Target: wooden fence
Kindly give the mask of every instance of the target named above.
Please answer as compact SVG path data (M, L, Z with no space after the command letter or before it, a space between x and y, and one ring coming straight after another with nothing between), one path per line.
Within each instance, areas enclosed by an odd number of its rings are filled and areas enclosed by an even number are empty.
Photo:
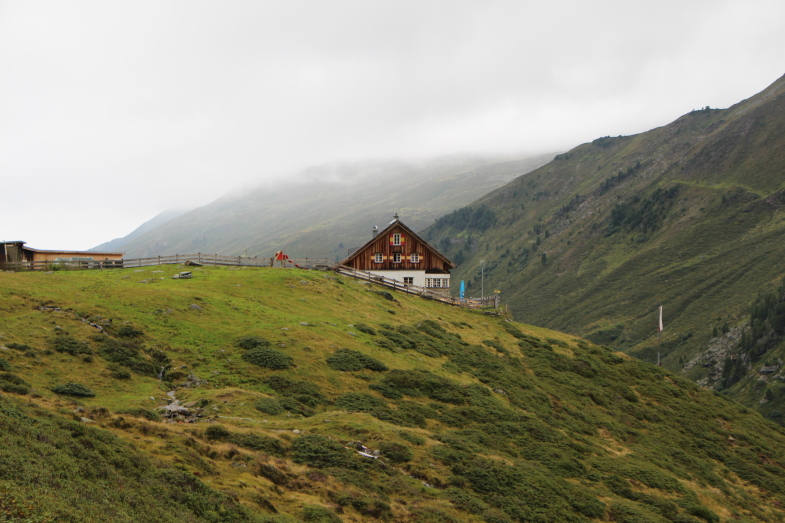
M440 292L430 288L404 284L399 281L350 267L341 265L336 265L334 270L338 273L344 275L378 284L404 293L416 295L429 299L440 301L451 305L474 309L485 308L498 308L500 304L500 299L498 295L489 296L484 298L458 298Z
M499 295L494 295L483 298L457 298L430 288L404 284L399 281L350 267L337 264L325 259L288 259L283 262L269 258L230 256L197 253L192 254L118 260L86 260L64 261L16 262L0 263L0 270L13 271L45 271L68 270L107 269L136 268L171 264L190 264L223 266L273 267L277 264L305 269L332 270L340 274L381 285L394 290L435 300L452 305L473 309L498 308L500 304Z
M14 262L0 263L0 270L15 271L36 271L134 268L171 264L197 264L202 265L225 266L271 267L280 262L270 258L248 257L197 253L191 254L117 260L78 260L23 262ZM287 266L291 266L310 269L332 270L336 264L325 259L307 259L286 259Z

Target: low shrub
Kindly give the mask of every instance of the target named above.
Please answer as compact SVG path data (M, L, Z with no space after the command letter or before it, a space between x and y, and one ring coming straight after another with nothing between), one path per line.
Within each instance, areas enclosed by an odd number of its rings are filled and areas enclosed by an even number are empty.
M509 352L500 342L493 340L483 340L482 343L487 346L491 347L502 353L506 355L510 353Z
M321 393L317 385L310 382L294 380L281 376L270 376L264 380L264 383L277 392L284 396L291 397L295 397L308 396L312 398L312 401L318 404L323 404L328 402L327 398Z
M139 343L132 340L122 341L107 337L101 344L98 351L102 358L108 361L128 368L137 373L148 376L157 376L158 372L156 364L145 356L139 349Z
M117 330L116 334L118 337L125 338L136 338L141 337L145 334L143 331L130 325L123 325Z
M232 434L224 427L220 425L210 425L205 431L205 437L209 440L213 440L222 441L228 439Z
M115 379L124 380L130 379L131 375L129 371L124 369L119 369L111 371L110 376Z
M342 522L341 518L332 511L324 507L318 506L305 506L302 511L301 520L307 523L340 523Z
M349 412L360 412L373 413L381 409L387 409L387 404L379 398L367 394L350 392L342 395L337 398L334 405L339 409L345 410Z
M426 439L422 437L412 433L404 431L397 433L400 437L411 443L415 445L423 445L426 441Z
M293 414L299 414L305 417L309 417L314 415L313 409L302 403L293 397L284 397L279 400L281 407L287 411Z
M33 350L31 346L24 344L14 343L10 343L6 345L6 347L23 352Z
M286 485L288 482L288 478L286 474L278 469L274 466L266 463L258 463L255 473L260 476L267 478L276 485Z
M0 357L0 371L7 372L11 371L11 366L9 362L4 358Z
M385 371L389 369L384 363L371 357L356 351L344 348L337 351L326 360L329 367L341 371L356 371L366 369L373 371Z
M513 323L504 321L501 324L505 331L514 337L520 339L524 337L524 335Z
M242 358L250 363L263 367L275 370L281 370L289 368L293 366L293 358L277 350L263 347L258 347L248 351L242 355Z
M465 393L459 385L447 379L426 371L414 370L410 371L400 370L393 370L383 378L379 384L390 389L394 389L403 394L414 397L426 396L432 399L448 403L461 404L466 402Z
M270 342L267 340L258 336L244 336L246 337L239 338L236 343L237 346L245 350L251 350L257 348L265 348L270 346Z
M30 392L30 385L21 378L11 373L2 373L0 376L0 389L4 392L15 394L25 395Z
M379 519L389 519L392 515L391 508L389 504L381 500L368 497L357 493L345 491L332 492L328 495L332 501L341 506L351 506L361 515Z
M331 440L325 436L316 434L310 434L299 437L292 443L293 459L296 463L306 464L313 467L320 468L330 467L353 468L354 461L351 452L340 444Z
M72 355L83 354L92 354L92 350L87 343L78 340L68 335L62 335L55 337L52 341L52 347L58 352L68 353Z
M252 450L278 456L283 456L286 450L281 441L276 438L253 433L233 433L228 436L228 441L238 446Z
M161 416L156 412L152 410L143 408L134 408L130 409L127 409L117 412L117 414L129 415L137 418L141 418L150 421L158 422L162 421Z
M275 398L271 398L263 398L256 402L255 407L258 410L263 413L271 415L277 415L282 414L284 410L280 403Z
M95 393L86 386L82 384L69 382L69 383L58 385L51 388L52 392L62 395L78 397L94 397Z
M413 523L460 523L459 521L440 509L429 507L421 507L412 509L410 516L410 521Z
M354 326L358 331L374 336L377 335L377 334L376 330L369 326L365 324L361 323L355 323Z
M403 444L391 442L383 442L379 444L379 449L382 455L394 463L402 463L411 461L413 455L410 449Z

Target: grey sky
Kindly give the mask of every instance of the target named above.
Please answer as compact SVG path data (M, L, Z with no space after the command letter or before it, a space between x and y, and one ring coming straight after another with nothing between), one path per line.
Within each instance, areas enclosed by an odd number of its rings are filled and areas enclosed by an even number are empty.
M761 90L785 73L782 55L785 44L785 2L775 1L474 1L182 1L0 1L0 240L26 240L32 247L83 249L124 234L166 208L205 204L238 185L280 178L299 168L324 162L394 157L411 158L455 153L540 152L564 150L600 136L638 133L665 124L696 107L726 107Z

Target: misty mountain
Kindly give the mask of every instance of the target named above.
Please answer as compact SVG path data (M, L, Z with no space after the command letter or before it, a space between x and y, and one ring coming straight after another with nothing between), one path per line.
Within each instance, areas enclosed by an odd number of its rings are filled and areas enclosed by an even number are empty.
M551 163L494 191L470 205L440 219L425 232L427 238L460 265L451 281L467 280L470 295L479 295L482 277L480 267L484 259L484 291L499 290L517 320L577 334L652 362L657 360L657 309L664 305L665 321L661 350L664 366L723 391L732 384L716 368L728 358L739 359L757 387L747 403L759 403L767 389L768 378L758 373L764 364L783 365L756 351L756 358L740 351L727 337L724 350L704 359L706 349L721 345L722 337L739 336L748 319L749 305L759 293L775 291L785 270L785 76L760 93L725 110L706 108L689 112L672 123L638 135L600 138L557 156Z
M91 251L102 252L123 252L124 247L132 240L149 231L154 229L187 212L187 210L168 210L160 213L137 228L126 236L103 243L89 250Z
M433 223L435 219L550 161L554 154L540 156L511 158L450 157L420 162L391 161L337 164L308 168L271 185L234 191L203 207L190 211L131 238L121 246L128 258L197 252L269 257L282 248L292 257L343 259L350 248L359 246L367 240L374 225L385 226L397 211L410 228L421 229Z

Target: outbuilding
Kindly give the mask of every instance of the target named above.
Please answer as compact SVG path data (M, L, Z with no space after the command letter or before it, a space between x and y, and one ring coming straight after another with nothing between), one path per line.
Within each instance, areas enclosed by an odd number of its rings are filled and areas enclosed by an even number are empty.
M60 262L81 262L88 265L94 265L119 262L123 257L123 253L80 251L50 250L43 250L27 247L25 241L8 241L4 242L0 242L0 263L24 263L47 262L55 263Z

